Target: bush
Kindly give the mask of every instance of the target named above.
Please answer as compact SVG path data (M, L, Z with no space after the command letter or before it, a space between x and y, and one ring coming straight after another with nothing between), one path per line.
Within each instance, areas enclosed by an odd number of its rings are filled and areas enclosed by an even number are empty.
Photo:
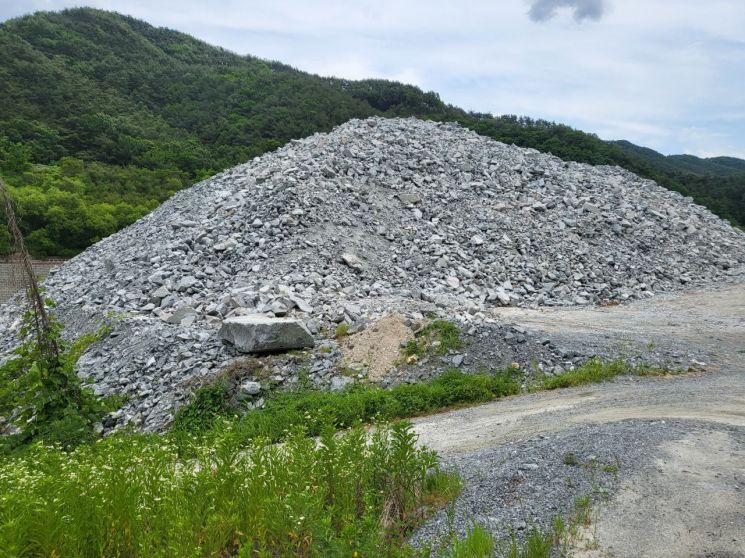
M409 340L403 350L403 354L408 357L413 356L422 357L430 354L445 355L452 351L456 351L462 348L463 346L458 327L450 322L443 320L435 320L424 327L416 333L415 339Z
M340 323L342 324L337 325L335 329L335 339L339 340L343 339L348 336L349 332L349 325L345 323Z
M196 391L190 404L179 409L176 413L174 419L173 429L179 431L196 431L210 429L217 419L230 413L228 386L226 381L220 381L215 384L204 386Z
M75 365L86 348L106 332L104 327L96 333L84 335L72 343L65 342L61 337L62 327L50 314L47 339L40 341L34 333L32 312L28 311L24 316L21 335L25 340L15 351L15 356L0 366L0 418L0 425L13 434L0 438L0 452L12 451L39 440L69 447L94 438L94 424L100 420L105 413L115 408L119 402L117 398L98 399L91 389L83 384L75 371Z

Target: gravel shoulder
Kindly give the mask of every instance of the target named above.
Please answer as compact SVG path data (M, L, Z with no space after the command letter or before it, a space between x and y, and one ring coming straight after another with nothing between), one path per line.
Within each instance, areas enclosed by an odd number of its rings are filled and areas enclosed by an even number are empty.
M573 550L576 555L597 557L676 556L745 556L745 452L745 285L739 284L704 292L686 293L627 305L603 308L499 309L500 317L530 330L547 333L560 344L579 347L653 343L708 356L705 368L698 372L660 378L622 378L606 384L519 396L490 404L415 420L421 442L439 451L447 464L461 471L468 484L458 503L454 529L462 531L475 520L503 538L513 531L519 535L532 524L548 527L553 516L568 513L576 497L591 494L595 503L596 521ZM434 541L447 525L447 517L442 513L416 535ZM588 476L587 462L617 463L617 474ZM561 457L569 453L577 455L580 467L567 466Z

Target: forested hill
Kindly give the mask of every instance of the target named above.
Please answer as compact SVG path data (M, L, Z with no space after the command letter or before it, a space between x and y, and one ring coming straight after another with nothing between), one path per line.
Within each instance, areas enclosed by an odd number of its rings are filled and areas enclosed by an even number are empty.
M516 117L469 113L443 103L436 94L398 83L379 80L349 81L309 75L282 64L238 55L182 34L114 13L89 8L50 13L42 12L0 24L0 173L11 186L30 247L36 255L71 255L138 218L176 191L198 179L314 132L325 131L353 117L408 115L459 122L494 139L548 151L563 158L596 164L617 164L654 179L664 185L690 195L732 222L745 222L745 160L724 158L716 164L733 170L724 177L691 169L690 161L671 167L670 158L659 159L559 124ZM0 227L0 254L9 250L7 231Z
M663 170L671 172L686 172L706 176L730 176L745 173L745 160L732 157L718 157L702 158L691 155L664 155L654 150L636 145L625 140L611 142L619 147L627 154L638 159L644 160Z

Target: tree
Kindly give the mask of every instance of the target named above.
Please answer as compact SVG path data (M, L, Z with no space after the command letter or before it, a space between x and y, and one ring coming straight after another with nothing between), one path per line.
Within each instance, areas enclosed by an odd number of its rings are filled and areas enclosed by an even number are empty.
M15 352L15 356L0 366L0 418L0 425L7 429L12 426L11 435L3 437L0 447L7 451L39 439L49 442L59 442L67 447L93 437L94 425L108 409L107 403L96 398L91 389L84 387L75 370L75 365L82 352L104 332L84 336L73 343L66 343L61 336L62 326L50 312L53 303L43 297L33 269L23 236L17 224L12 203L4 183L0 179L0 196L13 242L13 250L18 258L18 266L23 270L26 286L26 308L20 333L21 343Z

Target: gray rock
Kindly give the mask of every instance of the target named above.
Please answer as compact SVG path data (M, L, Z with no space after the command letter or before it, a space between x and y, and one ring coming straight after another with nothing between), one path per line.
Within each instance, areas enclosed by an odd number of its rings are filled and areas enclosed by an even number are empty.
M199 281L193 276L189 275L182 278L179 282L177 286L177 291L185 291L195 286Z
M413 193L399 193L398 197L403 203L408 204L415 204L420 202L422 198L418 195Z
M245 353L253 353L276 352L298 349L314 346L314 339L305 326L301 321L289 318L272 318L258 314L253 314L224 319L219 332L220 338L230 343L238 350Z
M166 321L171 324L187 326L191 325L196 319L197 313L192 307L184 306L176 309L173 313Z
M238 391L238 395L239 399L245 398L251 396L257 395L261 390L261 385L259 382L251 381L245 381L240 384Z
M164 286L160 286L159 288L154 291L151 295L152 298L160 300L170 295L170 292L168 288Z
M354 383L354 379L346 376L337 375L331 378L330 390L335 391L341 391L350 385Z
M363 262L359 257L354 254L350 253L342 253L341 258L342 262L354 270L359 271L363 269Z
M290 294L289 298L297 307L301 311L309 314L313 312L313 307L304 299Z

